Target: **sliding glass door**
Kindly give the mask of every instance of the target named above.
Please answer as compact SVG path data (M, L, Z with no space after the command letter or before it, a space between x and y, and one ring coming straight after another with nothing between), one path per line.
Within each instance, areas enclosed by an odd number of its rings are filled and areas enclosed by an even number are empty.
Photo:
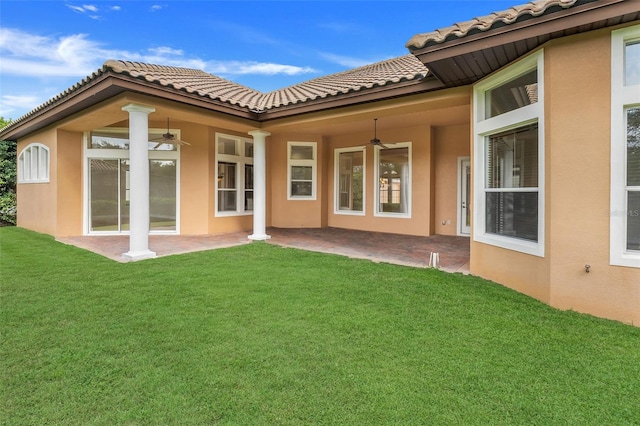
M130 193L130 167L127 129L105 129L92 133L88 139L86 154L88 169L87 177L88 233L125 233L129 231ZM156 143L149 143L149 194L150 232L177 232L178 181L179 159L177 149L173 146L163 147Z

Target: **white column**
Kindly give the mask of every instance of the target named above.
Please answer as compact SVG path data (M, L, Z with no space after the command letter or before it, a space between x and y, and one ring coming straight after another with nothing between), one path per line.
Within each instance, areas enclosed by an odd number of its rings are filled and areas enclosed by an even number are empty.
M266 138L271 133L259 130L255 130L247 133L253 137L254 149L253 167L254 169L254 187L253 234L247 237L252 240L265 240L271 238L266 233Z
M148 115L156 110L153 108L135 104L128 104L121 109L129 113L129 137L130 143L129 147L130 161L130 247L128 252L122 254L128 260L138 260L155 257L156 253L149 250L149 167L148 144Z

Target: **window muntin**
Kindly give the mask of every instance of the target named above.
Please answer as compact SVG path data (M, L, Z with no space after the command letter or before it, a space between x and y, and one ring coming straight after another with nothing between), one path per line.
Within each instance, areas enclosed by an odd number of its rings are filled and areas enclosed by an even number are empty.
M316 197L316 190L317 146L316 142L288 142L288 199L314 200Z
M49 182L49 178L50 156L48 147L42 144L37 143L33 143L23 149L18 158L18 183L45 183Z
M225 216L251 213L253 209L253 142L249 139L230 135L216 134L216 178L215 182L216 198L216 216Z
M347 149L336 150L335 159L335 212L343 214L364 214L365 180L366 173L365 166L365 150L349 148Z
M376 147L375 156L376 163L375 184L375 203L376 207L375 214L379 216L389 216L410 217L411 209L411 143L400 143L398 144L389 145L383 149Z
M625 82L625 86L631 86L640 84L640 40L637 40L630 42L625 43L625 68L624 72L625 76L624 80Z
M494 88L486 91L485 96L485 118L491 118L538 102L538 88L537 71L534 69Z
M510 66L474 86L474 127L476 134L474 146L475 177L474 206L473 212L475 225L473 235L475 241L539 256L544 256L544 163L543 120L544 116L543 87L543 50Z
M612 32L611 41L611 142L610 235L610 264L615 265L640 268L640 24Z

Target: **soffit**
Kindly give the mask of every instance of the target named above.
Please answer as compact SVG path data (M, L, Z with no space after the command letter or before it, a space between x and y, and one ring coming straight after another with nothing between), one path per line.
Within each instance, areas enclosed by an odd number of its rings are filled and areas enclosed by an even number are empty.
M477 18L429 33L415 35L406 45L429 69L431 73L448 87L471 84L553 39L636 21L640 19L640 13L637 0L541 0L532 2L484 17Z

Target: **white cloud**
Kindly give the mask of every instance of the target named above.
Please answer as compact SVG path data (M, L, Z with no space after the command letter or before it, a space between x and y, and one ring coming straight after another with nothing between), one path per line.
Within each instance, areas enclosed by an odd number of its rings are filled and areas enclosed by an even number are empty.
M289 75L298 75L303 74L316 73L317 71L310 67L303 67L288 65L271 63L267 63L251 61L212 61L207 63L206 70L214 74L231 75L245 75L249 74L260 75L276 75L280 74Z
M109 9L115 11L119 11L121 10L121 6L116 5L114 6L113 6Z
M320 56L329 61L346 67L353 68L364 66L372 63L371 59L364 59L346 56L323 52L321 52Z
M164 6L160 5L152 5L150 9L150 10L154 12L160 10L164 8Z
M0 99L0 116L9 117L9 115L15 111L31 110L38 105L43 104L42 99L34 95L3 95Z
M63 77L84 77L96 71L107 59L118 59L197 69L220 75L295 75L316 73L317 71L310 67L252 61L209 61L205 59L186 57L183 50L165 46L154 47L142 52L133 52L122 50L105 48L103 44L90 39L84 34L72 34L56 38L37 35L9 28L0 28L0 74L5 75L44 77L58 76Z
M164 46L159 46L161 47L154 48L150 48L149 51L158 56L169 55L182 56L184 52L182 50L178 49L174 49L170 47Z
M94 12L97 12L98 10L98 8L94 5L83 5L82 7L86 10Z

